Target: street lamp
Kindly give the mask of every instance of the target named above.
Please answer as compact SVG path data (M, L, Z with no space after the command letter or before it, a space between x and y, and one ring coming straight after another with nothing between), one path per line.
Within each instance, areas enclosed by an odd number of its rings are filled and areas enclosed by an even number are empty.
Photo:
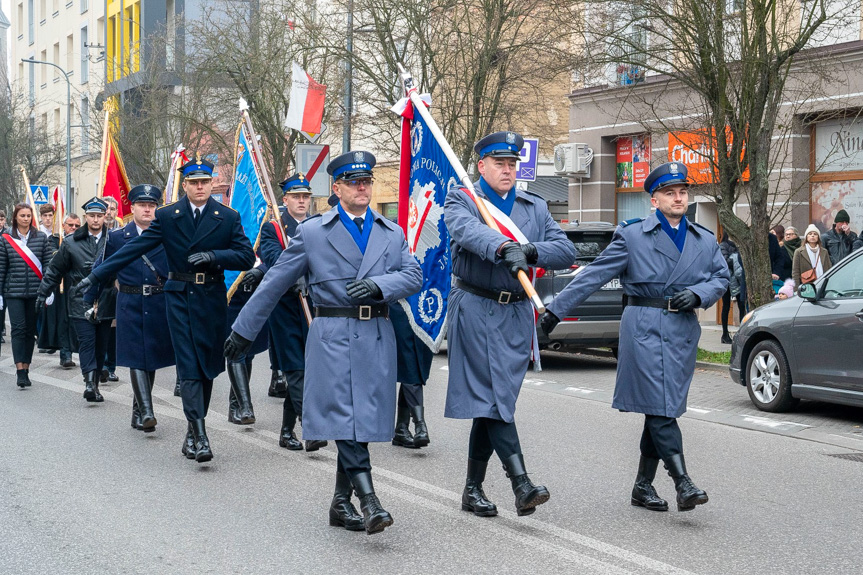
M70 73L68 73L60 66L51 62L41 61L30 59L22 59L22 62L36 64L42 64L52 66L58 69L63 75L67 83L67 128L66 157L66 198L65 200L67 208L72 204L71 191L71 84L69 78Z

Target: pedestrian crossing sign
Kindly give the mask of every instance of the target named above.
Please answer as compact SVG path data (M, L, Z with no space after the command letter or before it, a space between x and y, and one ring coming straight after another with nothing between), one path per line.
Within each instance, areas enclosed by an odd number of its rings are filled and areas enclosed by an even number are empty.
M48 193L49 191L48 186L31 185L30 188L34 204L38 205L47 204L48 202Z

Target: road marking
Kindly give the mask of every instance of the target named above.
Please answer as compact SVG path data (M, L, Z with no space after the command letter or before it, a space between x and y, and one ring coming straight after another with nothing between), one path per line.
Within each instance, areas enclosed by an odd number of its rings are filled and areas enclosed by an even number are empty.
M546 380L532 379L524 379L523 382L525 384L529 384L538 386L542 386L548 384L555 384L558 382Z
M767 427L774 429L784 426L796 426L802 428L806 428L813 427L808 425L794 422L780 421L776 421L765 418L753 416L742 416L744 421L750 423Z
M567 391L576 393L587 394L591 394L601 390L588 389L586 388L570 387L565 387L564 391Z
M385 482L376 482L376 491L394 496L445 516L452 520L475 525L482 524L482 530L533 549L539 548L573 563L573 572L606 575L624 575L643 574L645 570L672 575L696 575L691 572L591 537L587 536L529 517L518 517L514 511L499 510L499 515L508 521L503 524L480 520L458 508L462 495L428 483L381 467L375 467L375 475L431 494L448 501L452 505L444 505L432 499ZM221 431L240 441L248 443L296 463L310 466L325 473L332 474L337 453L330 449L319 450L314 456L301 458L279 447L275 441L278 437L277 433L227 423L226 416L210 409L207 425L210 431ZM74 383L34 371L29 374L32 380L81 395L83 385L78 382ZM154 404L154 410L158 415L186 421L182 409L174 406L178 398L160 391L155 396L166 401L169 405ZM597 559L587 554L530 533L529 529L605 554L609 559ZM106 390L100 390L106 401L128 406L129 396ZM7 362L0 362L0 371L14 376L14 366ZM632 564L626 568L613 564L621 561Z
M439 369L443 371L448 371L449 369L447 365L445 365L439 368Z
M711 413L711 410L701 409L702 408L689 407L688 410L689 411L700 414L706 414Z

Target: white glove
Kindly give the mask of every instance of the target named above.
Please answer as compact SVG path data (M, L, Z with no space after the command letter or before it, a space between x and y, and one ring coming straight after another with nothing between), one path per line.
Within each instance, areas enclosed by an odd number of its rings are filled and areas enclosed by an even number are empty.
M2 296L0 296L0 310L3 310L4 308L4 301Z
M53 304L55 297L54 293L51 293L46 300L45 303L46 306L49 306Z

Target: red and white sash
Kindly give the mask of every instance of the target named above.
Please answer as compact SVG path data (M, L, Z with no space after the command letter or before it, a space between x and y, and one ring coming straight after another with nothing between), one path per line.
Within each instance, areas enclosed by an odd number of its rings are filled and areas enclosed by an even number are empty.
M40 280L43 278L42 265L38 258L29 248L24 240L19 240L11 237L11 234L2 234L12 247L34 272Z
M512 240L522 244L530 243L526 237L508 215L502 212L488 200L479 196L472 190L465 188L461 188L470 196L475 203L482 201L497 224L502 234ZM536 323L538 319L538 315L534 307L534 327L532 341L531 357L534 363L534 370L538 372L541 368L538 338L536 330ZM535 286L535 267L529 267L528 275L531 281Z

